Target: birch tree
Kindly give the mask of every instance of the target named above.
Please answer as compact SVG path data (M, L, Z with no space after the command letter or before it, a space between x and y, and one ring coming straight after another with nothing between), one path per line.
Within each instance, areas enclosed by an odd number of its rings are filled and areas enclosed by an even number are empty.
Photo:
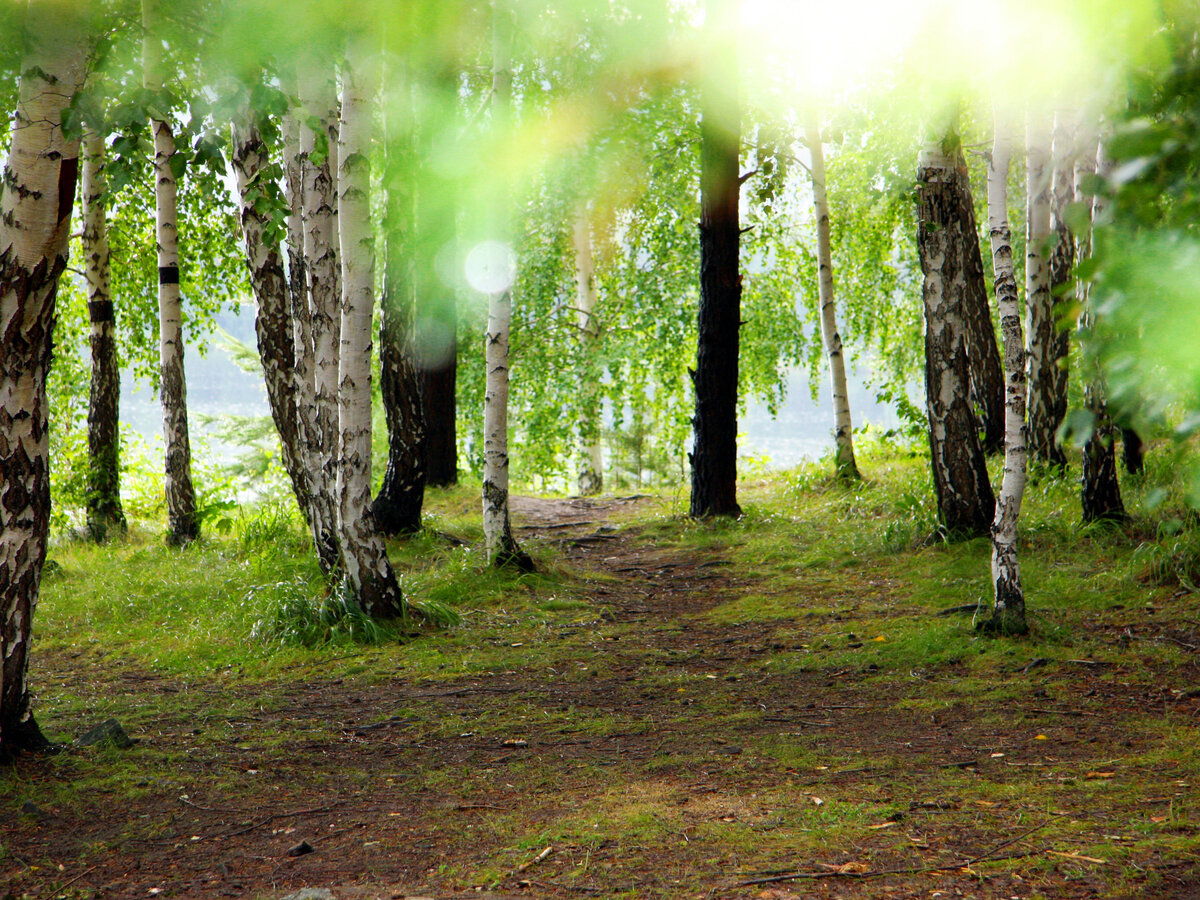
M1092 359L1084 391L1085 406L1092 419L1092 428L1083 448L1081 472L1081 502L1084 522L1104 520L1119 521L1127 518L1121 495L1116 466L1114 440L1116 431L1109 416L1103 377L1097 361ZM1076 166L1076 195L1080 200L1084 194L1083 187L1088 174L1108 175L1110 166L1102 141L1098 141L1098 150L1093 158L1084 153ZM1088 281L1080 281L1079 285L1081 313L1080 324L1081 339L1086 342L1092 329L1095 314L1090 305ZM1089 255L1096 227L1104 221L1106 210L1103 194L1097 192L1092 199L1092 232L1077 253L1081 259Z
M918 251L924 276L922 291L925 315L925 382L932 471L940 522L951 539L989 534L995 510L995 501L969 400L969 375L963 308L966 285L964 240L977 241L976 234L965 235L958 211L956 157L958 141L952 130L943 142L927 142L918 165Z
M485 353L486 378L484 413L483 523L485 550L493 565L513 565L524 570L532 570L532 560L518 545L512 531L509 510L508 414L509 394L509 340L511 325L512 280L510 276L502 288L489 292ZM511 31L514 25L506 0L494 0L492 113L495 135L506 136L510 124L512 79L511 60ZM498 202L497 218L502 224L499 230L507 247L509 215L507 192L502 192L503 198Z
M177 150L171 123L164 117L150 118L155 150L153 168L156 204L156 238L158 261L159 334L160 368L159 392L162 405L165 453L165 489L168 519L168 541L180 544L196 539L200 532L191 468L184 361L185 340L183 331L177 213L177 177L173 163ZM162 61L163 40L160 31L160 14L157 0L142 0L144 86L148 92L161 93L163 88Z
M577 307L575 311L579 346L579 366L580 417L578 427L578 489L580 496L598 495L603 489L603 457L601 443L601 409L600 388L595 363L600 331L596 310L597 298L591 229L586 210L582 210L576 215L573 231Z
M1057 338L1053 310L1051 267L1045 251L1051 234L1051 197L1052 173L1049 130L1042 115L1031 112L1027 124L1026 173L1027 190L1026 225L1026 326L1028 378L1028 432L1030 453L1040 463L1062 467L1066 459L1056 442L1056 432L1062 414L1056 412L1062 379L1056 352Z
M814 209L817 227L818 292L820 308L822 338L830 370L832 399L835 419L836 473L840 480L855 481L860 479L854 456L851 418L842 342L837 326L832 269L832 255L823 148L818 114L810 109L806 126L807 143L810 151Z
M991 563L994 597L992 617L979 623L981 630L1005 634L1025 633L1028 629L1025 617L1025 604L1018 560L1017 529L1026 479L1026 392L1025 355L1008 213L1007 183L1011 156L1011 137L1001 117L997 115L993 150L989 164L988 181L989 230L995 276L995 292L1000 312L1005 355L1006 401L1004 470L991 531L992 551Z
M81 243L87 287L90 330L91 371L88 416L88 485L86 513L89 532L94 540L103 541L114 534L126 532L126 522L120 499L120 453L119 410L120 376L117 357L115 312L111 294L110 253L107 231L108 186L105 172L106 154L103 136L90 129L85 136L81 184L83 221Z
M404 617L407 608L371 513L371 334L375 287L374 238L370 208L372 99L378 87L374 60L360 37L350 39L342 80L343 84L337 150L339 255L341 262L341 310L337 378L338 425L336 490L338 535L341 567L346 590L364 613L375 618Z
M740 274L739 181L740 122L737 56L732 36L736 30L736 6L728 0L708 0L704 30L708 65L703 67L704 79L701 89L701 152L700 289L696 367L690 373L695 390L690 511L692 517L739 516L736 455L739 335L742 287Z
M82 13L71 4L31 0L26 11L27 41L0 200L0 433L0 758L48 745L32 716L27 675L32 626L46 555L50 505L47 375L51 360L57 284L66 266L71 215L77 184L78 144L63 133L62 112L81 85L88 48Z

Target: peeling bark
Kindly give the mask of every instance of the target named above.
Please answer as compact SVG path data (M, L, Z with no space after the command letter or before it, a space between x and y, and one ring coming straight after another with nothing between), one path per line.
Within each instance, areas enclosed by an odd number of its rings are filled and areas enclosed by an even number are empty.
M1025 354L1013 257L1011 229L1008 220L1007 182L1011 155L1011 139L1003 123L997 118L993 151L989 167L988 194L989 229L995 276L995 292L1000 313L1005 356L1005 385L1006 417L1004 470L991 531L992 547L991 569L994 591L993 616L978 623L981 630L1001 634L1022 634L1028 631L1025 615L1025 602L1018 560L1018 523L1026 481L1027 457L1026 434L1026 393Z
M0 760L48 746L31 713L27 675L32 626L46 554L50 506L47 376L51 360L57 284L66 264L79 161L77 144L66 140L60 126L62 111L81 85L87 46L74 6L35 0L28 6L29 40L22 64L19 91L0 197L0 378Z
M573 238L575 252L576 310L576 323L578 331L578 374L580 405L580 416L578 428L578 491L581 496L599 495L603 489L603 457L601 443L601 401L599 389L599 375L594 362L600 333L599 322L596 315L597 297L595 286L591 231L585 210L580 210L574 223Z
M822 338L830 369L832 398L835 421L834 435L836 447L835 464L837 477L842 480L857 482L861 477L857 468L853 449L852 426L842 341L837 327L832 268L831 233L827 198L823 150L818 116L811 110L806 125L806 139L810 151L815 215L817 223L817 254L819 274L818 292L820 307Z
M82 171L83 223L81 241L87 286L90 327L91 371L88 414L88 435L89 457L86 511L88 530L93 540L103 542L115 534L125 534L127 527L120 497L120 453L119 410L120 376L116 349L115 316L110 287L110 253L107 232L108 187L105 172L105 147L103 138L94 132L86 134Z
M370 510L371 466L371 331L374 302L374 236L370 211L371 100L375 95L374 60L369 58L361 44L351 42L343 75L342 106L337 149L339 226L342 294L337 380L338 437L336 489L340 558L346 591L366 614L375 618L393 618L406 616L406 603Z
M918 250L924 275L923 296L925 314L926 394L930 432L931 464L940 522L951 540L989 534L996 504L969 399L970 382L964 321L966 282L964 240L977 241L976 234L963 234L956 183L958 177L954 150L947 152L941 144L929 144L922 154L918 170Z
M733 42L735 5L725 0L708 0L705 27L709 54L714 57L702 87L701 136L700 298L699 302L697 364L690 374L696 395L691 462L691 490L689 514L693 517L741 516L737 498L737 413L741 284L740 264L739 185L740 118L737 55Z

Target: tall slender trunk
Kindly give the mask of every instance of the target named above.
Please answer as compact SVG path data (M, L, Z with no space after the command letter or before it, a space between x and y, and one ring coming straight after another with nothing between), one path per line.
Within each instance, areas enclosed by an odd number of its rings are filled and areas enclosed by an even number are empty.
M692 421L694 431L691 482L690 513L691 517L738 516L742 513L736 499L737 415L741 281L740 269L739 186L740 119L737 52L734 42L736 5L728 0L708 0L705 27L706 52L712 57L712 65L704 67L701 103L701 168L700 277L697 365L690 373L696 394L696 411Z
M578 331L578 372L580 407L580 416L578 428L578 491L581 496L597 495L603 491L603 459L601 443L601 405L599 375L595 362L600 332L599 323L596 313L597 299L595 285L591 230L585 209L581 209L575 219L573 237L575 253L576 306L576 323Z
M451 318L444 349L421 344L417 350L422 403L426 416L426 429L424 458L427 485L442 487L453 485L458 482L456 417L457 343L455 324ZM449 299L451 317L453 316L453 299Z
M337 203L334 185L336 143L327 143L336 105L330 73L317 63L301 67L298 88L301 109L299 136L300 147L303 248L303 270L308 284L302 296L292 296L295 310L307 303L308 334L300 324L294 335L297 347L303 345L306 352L297 358L312 362L305 367L305 378L311 378L311 402L306 381L303 395L309 407L301 406L313 494L313 529L319 563L327 575L339 567L335 489L337 477L338 393L338 362L340 335L340 279L337 247L338 241Z
M105 147L102 135L90 131L86 134L82 171L83 223L81 241L87 286L90 330L91 370L88 415L89 462L86 513L89 532L95 541L104 541L115 533L124 533L127 527L120 497L120 454L119 409L120 379L116 348L115 316L110 287L110 253L107 232L108 187L105 171Z
M923 298L925 315L926 393L930 432L931 464L940 521L951 539L988 535L995 511L995 500L969 399L969 372L963 310L966 285L964 240L977 241L976 234L964 235L959 209L956 165L957 139L949 136L955 146L949 149L941 143L929 143L921 155L918 171L918 250L924 275Z
M371 332L374 301L374 236L370 211L371 103L376 94L375 64L360 42L351 41L343 74L342 108L337 149L339 225L342 293L338 381L337 501L340 556L346 589L366 614L378 618L405 616L406 604L370 510L371 474Z
M511 565L524 570L533 569L532 560L518 545L512 531L509 510L509 462L507 427L509 392L509 338L511 322L512 283L506 287L489 295L487 330L485 337L486 380L484 406L483 524L485 549L493 565L502 566ZM514 24L507 0L493 0L493 125L497 134L504 136L510 124L512 75L510 42ZM503 239L509 240L509 202L506 191L496 213Z
M1081 489L1082 516L1085 522L1104 520L1121 521L1128 517L1122 501L1115 458L1115 428L1108 413L1103 375L1094 359L1091 364L1084 390L1085 406L1092 416L1093 428L1085 444L1082 456ZM1097 171L1104 176L1111 167L1100 140L1093 164L1085 155L1076 166L1076 199L1083 199L1080 182L1087 173ZM1085 342L1094 323L1094 312L1091 308L1087 281L1079 284L1081 308L1080 330ZM1085 247L1080 247L1078 255L1081 260L1090 254L1096 226L1102 224L1105 208L1103 197L1097 194L1092 201L1092 232Z
M388 457L381 485L370 507L377 526L385 534L411 534L420 530L425 486L424 453L425 418L422 406L419 376L414 362L413 329L417 245L416 232L415 147L411 88L402 71L396 74L408 92L406 121L398 128L391 127L393 119L386 117L384 189L384 264L380 344L380 383L388 437Z
M155 151L153 171L155 183L158 275L160 374L159 392L162 406L165 452L165 489L168 519L168 540L176 545L199 538L200 526L192 477L184 363L185 340L183 330L177 216L177 182L170 163L177 151L171 123L164 120L151 120ZM158 0L142 0L144 87L150 91L162 90L162 40L157 34Z
M264 181L269 175L269 154L258 127L246 121L235 121L233 125L233 151L231 162L235 175L241 207L240 216L251 285L257 304L256 335L270 409L280 442L283 465L289 476L300 509L311 523L314 499L310 476L310 465L302 435L297 390L299 379L289 285L285 274L279 241L271 237L272 225L269 214L260 211L258 201L266 197L268 188Z
M1073 275L1075 252L1074 240L1067 222L1067 208L1074 199L1073 169L1076 146L1073 115L1060 111L1055 117L1052 144L1051 212L1050 229L1054 239L1048 264L1054 327L1050 348L1051 366L1044 396L1047 416L1046 428L1055 438L1047 461L1063 470L1067 463L1064 449L1057 436L1066 416L1068 400L1070 334L1061 321L1062 298Z
M1017 529L1026 479L1026 394L1025 353L1008 215L1007 183L1011 154L1011 136L997 115L993 151L989 167L988 192L989 229L995 276L995 292L1000 312L1005 356L1006 390L1006 424L1004 470L991 533L992 543L991 569L994 589L994 603L992 617L979 623L981 629L1003 634L1026 633L1025 602L1018 561Z
M28 663L33 621L46 554L50 504L47 376L51 360L57 284L67 262L70 219L77 183L78 145L66 139L61 128L62 112L82 83L87 44L74 5L32 0L27 10L28 40L22 64L17 106L0 196L0 385L0 759L47 745L29 709Z
M984 454L996 453L1003 449L1005 426L1005 379L990 309L973 197L965 158L960 145L954 157L956 175L955 188L959 222L963 243L965 284L963 321L967 348L971 396L980 414Z
M1026 180L1027 184L1026 231L1026 327L1029 389L1028 412L1029 448L1034 459L1040 463L1060 467L1065 465L1065 456L1056 441L1057 422L1055 414L1061 377L1056 356L1056 336L1051 289L1051 270L1045 249L1051 233L1051 196L1052 174L1049 133L1042 116L1031 113L1027 126Z
M832 397L835 418L836 474L840 480L855 481L860 479L853 450L852 427L842 342L837 327L832 268L831 233L826 188L825 168L819 120L816 110L810 110L806 124L806 139L810 150L814 205L817 226L818 292L820 306L822 338L830 369Z

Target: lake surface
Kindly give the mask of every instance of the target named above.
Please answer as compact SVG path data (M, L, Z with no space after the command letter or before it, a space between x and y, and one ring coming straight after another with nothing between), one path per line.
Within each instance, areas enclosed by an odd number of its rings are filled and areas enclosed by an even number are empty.
M815 402L811 395L807 370L795 369L788 374L786 398L773 418L763 403L752 403L739 421L739 451L743 456L766 457L773 466L784 468L824 456L833 448L833 417L828 376L823 377ZM220 335L213 338L207 355L202 357L194 345L188 348L185 362L192 441L213 429L204 419L223 415L269 416L265 388L260 376L243 371L221 345ZM161 410L157 398L146 385L137 386L129 373L122 373L121 419L137 432L152 442L161 442ZM858 372L849 372L851 413L856 428L868 424L886 429L900 424L894 409L878 402ZM253 308L246 307L240 315L226 312L217 317L219 326L233 338L254 348L255 344ZM232 456L238 448L209 438L211 449L224 456Z

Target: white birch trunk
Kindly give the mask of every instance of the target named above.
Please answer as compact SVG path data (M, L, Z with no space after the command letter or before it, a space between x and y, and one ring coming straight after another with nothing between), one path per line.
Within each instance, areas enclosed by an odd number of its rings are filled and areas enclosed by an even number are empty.
M1017 529L1027 474L1025 353L1008 215L1007 183L1012 149L1011 134L997 115L993 151L989 165L988 182L989 230L995 276L995 292L1000 313L1005 365L1005 450L1003 475L991 532L992 548L991 570L994 588L993 617L980 623L981 628L1003 634L1027 633L1024 598L1018 560Z
M830 369L833 410L835 417L836 473L839 479L854 481L860 478L855 459L852 438L852 426L842 343L837 325L832 268L831 237L822 142L818 117L815 111L810 110L806 124L806 135L811 157L814 207L817 228L818 290L820 309L822 338Z
M487 330L485 337L485 360L486 372L484 406L483 528L486 553L493 565L515 565L524 569L532 568L532 561L519 547L512 533L509 510L509 465L507 431L509 388L509 336L511 324L512 284L504 289L489 295ZM505 0L494 0L492 125L498 135L504 135L510 119L512 77L508 33L513 24ZM500 208L497 217L502 224L499 237L508 241L508 208ZM507 206L507 199L501 199L500 207Z
M113 534L126 532L126 522L120 499L119 370L116 349L115 316L110 287L110 252L107 231L108 186L105 171L105 144L102 136L90 130L85 136L81 185L83 217L81 243L87 288L90 332L91 370L88 413L89 466L88 473L87 520L89 533L95 541L104 541Z
M340 333L340 266L338 258L337 204L334 186L336 144L326 144L328 134L337 127L326 124L333 118L336 105L330 73L317 62L301 67L298 90L301 108L298 140L301 172L303 264L308 286L301 296L292 298L296 308L307 303L308 335L299 327L296 336L297 347L304 346L309 364L304 368L304 402L312 405L300 407L310 468L315 536L321 567L328 573L339 565L336 503L338 411L338 364Z
M200 524L196 512L196 500L192 480L184 363L184 345L177 217L177 183L170 164L177 150L170 122L151 120L155 149L153 176L155 181L159 319L160 379L159 391L162 406L165 452L165 489L168 517L168 541L183 544L198 537ZM144 87L151 92L162 89L161 37L156 36L157 0L142 0Z
M576 265L575 272L577 295L576 321L579 334L579 365L580 399L578 492L584 496L600 494L603 489L603 459L601 441L601 408L598 383L594 363L599 337L599 324L596 316L597 296L595 285L591 230L585 211L581 210L576 219L573 232Z
M0 759L47 745L30 713L27 675L31 629L46 555L50 505L48 405L46 381L51 359L57 283L67 263L70 222L78 174L78 145L65 139L60 125L63 110L81 85L87 46L74 6L36 0L27 7L28 36L0 201L0 471Z
M1027 122L1026 178L1027 192L1026 217L1026 321L1028 400L1028 435L1033 456L1042 463L1053 464L1059 461L1056 454L1054 400L1058 382L1058 361L1055 355L1056 332L1054 319L1049 262L1045 250L1051 231L1051 191L1050 138L1045 117L1031 112Z
M383 541L371 515L371 330L375 291L374 235L370 211L371 171L370 167L372 102L376 92L375 61L362 52L362 45L351 43L344 72L338 148L339 224L342 292L338 378L339 439L337 476L338 532L346 588L365 613L375 618L404 616L405 605Z

